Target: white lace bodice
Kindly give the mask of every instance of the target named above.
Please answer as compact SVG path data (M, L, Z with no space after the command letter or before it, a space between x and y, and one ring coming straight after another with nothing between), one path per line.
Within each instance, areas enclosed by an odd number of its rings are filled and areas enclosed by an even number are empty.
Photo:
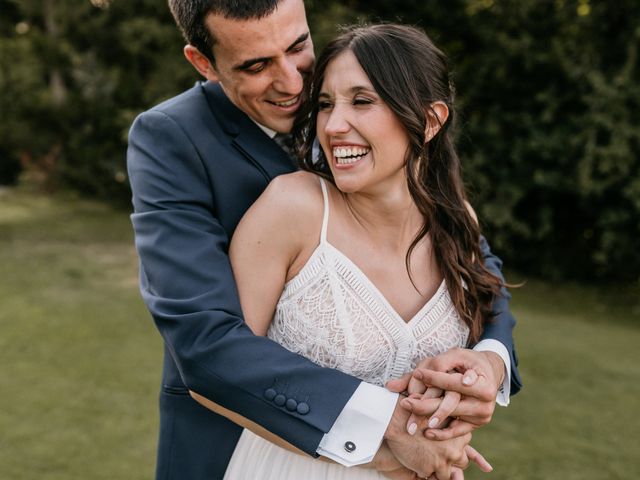
M384 385L390 378L397 378L414 368L424 357L436 355L452 348L466 346L469 330L455 310L444 281L433 296L413 318L405 322L375 286L351 260L326 240L329 215L329 202L325 182L320 178L324 200L324 211L320 243L299 273L287 283L276 307L275 314L267 336L292 351L300 354L320 365L337 369L373 384Z

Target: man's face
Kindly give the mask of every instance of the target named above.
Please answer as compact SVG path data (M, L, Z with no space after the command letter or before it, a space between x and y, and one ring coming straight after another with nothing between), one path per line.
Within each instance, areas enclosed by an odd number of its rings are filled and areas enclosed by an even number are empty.
M303 77L310 73L314 62L313 46L302 0L282 0L274 12L268 16L260 19L242 20L227 19L220 15L210 15L206 20L207 27L215 33L216 43L213 50L216 61L213 73L207 78L219 81L228 98L255 121L282 134L291 131L295 115L299 107L303 85Z

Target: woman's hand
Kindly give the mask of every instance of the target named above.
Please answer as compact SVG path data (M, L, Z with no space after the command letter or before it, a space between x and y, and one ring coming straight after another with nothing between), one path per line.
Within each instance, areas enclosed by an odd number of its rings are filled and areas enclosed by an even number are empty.
M495 406L496 394L503 380L504 365L498 356L490 352L478 352L466 349L454 349L435 357L426 359L421 362L413 373L388 383L386 387L393 391L408 391L409 397L401 401L401 406L411 412L407 425L407 431L412 434L425 429L426 438L443 440L466 434L478 427L490 422Z

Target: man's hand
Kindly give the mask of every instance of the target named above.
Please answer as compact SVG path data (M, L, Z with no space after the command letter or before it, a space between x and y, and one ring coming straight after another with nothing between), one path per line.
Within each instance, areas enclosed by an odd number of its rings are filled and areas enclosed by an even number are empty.
M398 404L385 434L385 440L391 452L402 465L415 473L421 478L427 478L434 473L438 479L449 480L452 474L452 467L456 466L462 469L468 467L469 460L466 449L471 439L471 433L444 441L436 441L430 440L421 435L411 435L406 432L406 423L410 414Z
M407 429L410 434L427 427L425 434L430 439L444 440L470 433L473 429L486 424L491 420L495 406L495 398L504 378L504 364L500 356L492 352L481 352L465 349L453 349L435 357L423 360L410 378L406 376L401 379L389 382L386 387L394 391L407 390L411 395L400 404L412 413L407 423ZM458 417L450 423L449 424L449 417ZM440 398L444 390L444 397Z
M397 460L385 442L384 441L369 466L375 469L386 477L395 480L413 480L416 478L415 473L407 468Z

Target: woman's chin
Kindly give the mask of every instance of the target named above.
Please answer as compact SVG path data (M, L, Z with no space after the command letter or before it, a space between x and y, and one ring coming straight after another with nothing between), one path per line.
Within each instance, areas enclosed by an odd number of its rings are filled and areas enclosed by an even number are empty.
M362 186L360 182L354 182L353 179L340 178L339 174L338 177L334 176L335 185L341 192L346 194L359 192Z

